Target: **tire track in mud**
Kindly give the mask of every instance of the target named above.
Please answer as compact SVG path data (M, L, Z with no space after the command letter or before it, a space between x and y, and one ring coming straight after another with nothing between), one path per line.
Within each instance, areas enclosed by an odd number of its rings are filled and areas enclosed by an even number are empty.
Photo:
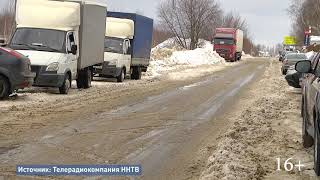
M11 150L4 155L0 155L0 162L6 161L12 164L20 161L34 163L43 163L51 160L67 164L84 162L89 163L105 162L112 163L141 163L145 168L143 178L152 179L155 173L160 177L180 176L177 171L183 172L176 163L186 162L182 168L187 168L189 160L185 157L192 157L198 149L203 137L209 138L208 133L208 128L217 133L221 131L220 127L214 127L216 114L221 113L226 110L224 104L232 101L239 92L258 76L263 69L265 63L252 61L233 68L196 81L187 81L175 87L152 97L153 93L143 98L131 97L131 102L114 110L103 110L104 106L95 108L96 112L87 114L86 111L80 111L76 108L71 110L71 114L74 119L51 129L48 129L57 123L50 124L40 132L29 134L38 137L33 140L23 144L19 148ZM41 158L34 160L32 154L36 151ZM168 166L164 168L162 161L168 161ZM83 105L89 107L93 101L89 103L83 102ZM117 100L118 96L108 98ZM167 171L171 167L174 171ZM69 110L69 107L61 107ZM181 162L179 158L185 158ZM97 101L103 100L100 97Z

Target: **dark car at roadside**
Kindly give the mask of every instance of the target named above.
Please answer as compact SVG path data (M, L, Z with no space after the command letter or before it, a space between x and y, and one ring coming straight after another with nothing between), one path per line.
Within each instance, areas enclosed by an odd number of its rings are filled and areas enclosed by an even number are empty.
M304 85L305 81L308 76L307 74L301 73L296 71L295 69L295 65L291 65L293 66L290 66L285 77L286 81L287 81L289 86L296 88L302 88ZM319 53L317 54L315 54L310 57L309 58L312 64L312 66L318 57L319 55Z
M32 86L33 80L35 76L31 71L31 64L29 59L23 55L9 48L0 47L0 99L4 99L6 98L16 90L21 89Z
M289 66L294 66L298 61L307 60L309 59L307 58L306 54L302 53L290 53L286 55L284 60L282 66L281 70L283 75L286 75L288 70L291 67Z
M305 75L304 80L302 91L302 115L303 119L302 128L302 140L304 148L308 148L314 145L314 169L317 175L320 176L320 63L319 61L320 57L319 53L314 56L313 62L306 60L297 62L296 67L295 67L297 71Z
M300 81L303 76L303 73L298 72L295 70L295 66L290 66L287 72L287 76L286 74L285 78L289 86L296 88L301 88Z

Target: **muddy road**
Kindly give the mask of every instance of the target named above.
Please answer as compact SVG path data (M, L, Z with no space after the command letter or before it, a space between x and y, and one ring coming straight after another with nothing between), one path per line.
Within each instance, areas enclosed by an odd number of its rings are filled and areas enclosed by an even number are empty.
M198 179L201 172L211 154L209 144L215 144L219 135L223 133L229 128L230 120L224 117L238 107L237 101L241 98L250 96L245 92L252 84L260 79L270 62L266 59L252 59L214 72L208 72L198 77L194 77L180 81L168 79L154 80L147 80L140 82L134 82L135 85L114 88L111 92L97 90L95 94L89 93L79 98L47 103L46 102L28 106L13 106L5 111L1 112L0 123L2 133L0 137L0 175L7 177L15 176L15 164L141 164L143 168L143 175L140 179Z

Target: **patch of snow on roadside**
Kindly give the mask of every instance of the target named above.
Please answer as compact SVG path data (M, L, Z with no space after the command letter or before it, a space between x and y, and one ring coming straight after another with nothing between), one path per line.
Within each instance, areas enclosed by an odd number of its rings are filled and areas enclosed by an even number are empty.
M249 54L246 54L243 50L242 53L242 58L249 59L254 57Z
M204 47L198 48L194 50L179 51L173 52L172 56L170 58L171 61L177 64L197 65L214 64L220 63L224 62L224 59L217 54L217 53L213 51L213 48L210 42L205 42L205 43Z
M171 38L153 48L151 52L151 60L150 65L146 74L147 76L152 77L156 77L166 72L187 67L192 67L202 65L209 65L225 63L225 60L221 57L215 52L213 50L212 44L208 41L200 40L199 44L199 48L193 50L189 50L183 49L179 47L177 42L176 42L175 38Z

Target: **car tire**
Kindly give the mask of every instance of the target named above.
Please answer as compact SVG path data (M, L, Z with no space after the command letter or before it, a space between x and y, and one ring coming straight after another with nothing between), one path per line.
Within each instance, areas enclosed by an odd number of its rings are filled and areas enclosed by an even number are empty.
M120 75L115 78L117 78L117 82L121 83L122 82L124 81L125 77L125 71L126 70L122 69Z
M0 75L0 99L2 100L8 98L11 93L10 90L10 84L7 78L4 77Z
M319 130L318 115L317 116L315 121L314 140L314 170L317 176L320 176L320 149L319 134Z
M282 72L283 75L286 75L287 73L287 71L283 69Z
M64 83L63 84L59 89L60 94L68 94L69 91L71 87L71 82L70 78L71 79L68 73L65 77Z

